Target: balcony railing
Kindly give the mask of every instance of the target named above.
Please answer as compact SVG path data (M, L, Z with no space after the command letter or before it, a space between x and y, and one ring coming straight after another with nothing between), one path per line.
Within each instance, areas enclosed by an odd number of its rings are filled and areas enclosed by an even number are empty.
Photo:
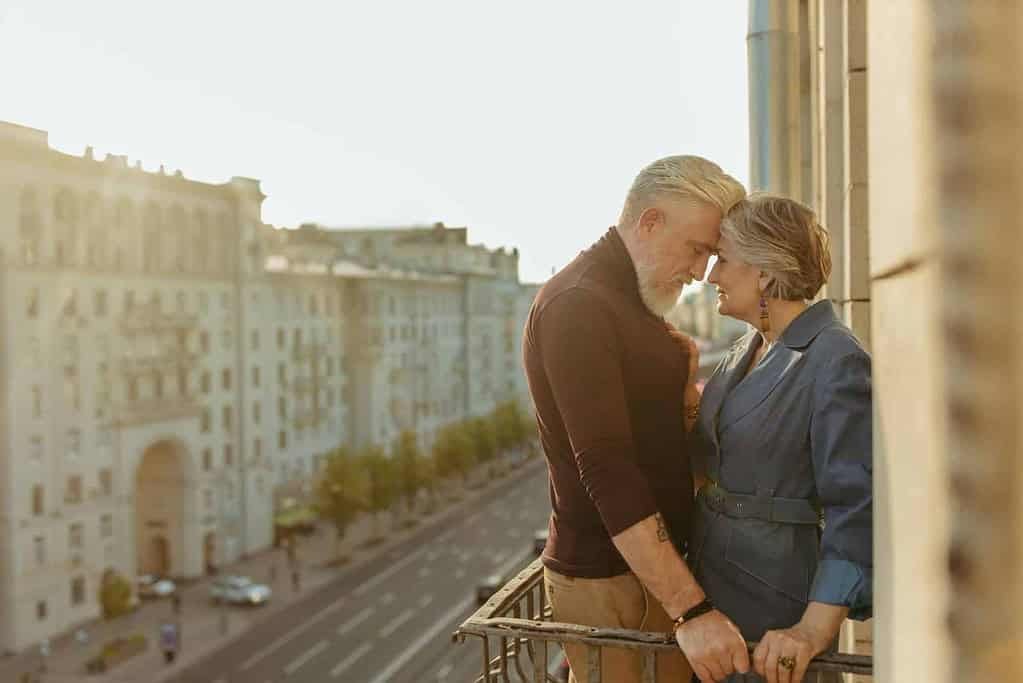
M509 683L513 681L532 681L536 683L561 683L548 673L552 646L559 649L566 643L578 643L587 646L587 665L590 683L600 683L601 650L606 647L634 649L642 653L642 681L652 683L656 680L656 653L678 651L673 638L665 634L622 629L596 628L552 621L550 608L546 601L542 566L538 558L499 590L457 629L453 637L459 643L471 636L479 639L481 672L475 683ZM809 666L809 671L849 673L865 676L872 676L872 660L870 656L845 654L823 654L814 659ZM748 644L751 654L755 643Z

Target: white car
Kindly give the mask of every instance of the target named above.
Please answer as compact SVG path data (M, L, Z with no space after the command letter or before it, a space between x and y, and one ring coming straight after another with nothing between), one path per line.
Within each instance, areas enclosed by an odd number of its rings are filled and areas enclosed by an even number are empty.
M176 584L169 579L159 577L147 574L137 577L137 592L140 598L145 599L158 599L170 597L176 592Z
M210 589L211 600L215 603L224 603L255 606L265 604L271 596L271 590L267 585L253 583L250 578L244 576L230 575L215 579L212 583Z

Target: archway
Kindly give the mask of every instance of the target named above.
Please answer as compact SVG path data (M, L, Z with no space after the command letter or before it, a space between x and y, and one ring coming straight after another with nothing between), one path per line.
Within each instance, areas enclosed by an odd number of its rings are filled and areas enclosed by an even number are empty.
M181 576L184 572L185 519L185 456L180 446L170 441L159 441L146 449L137 468L135 485L136 566L138 574L148 574Z

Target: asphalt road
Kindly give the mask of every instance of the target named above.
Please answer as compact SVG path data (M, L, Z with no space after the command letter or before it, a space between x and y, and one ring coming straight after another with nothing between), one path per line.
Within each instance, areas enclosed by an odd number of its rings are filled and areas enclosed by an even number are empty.
M481 671L481 649L474 639L462 644L453 644L450 637L455 628L476 609L475 588L481 579L495 573L513 574L533 558L532 546L533 531L545 527L549 512L545 468L538 469L455 520L422 530L400 546L343 575L329 585L250 630L238 640L175 678L176 683L413 683L440 681L469 682Z

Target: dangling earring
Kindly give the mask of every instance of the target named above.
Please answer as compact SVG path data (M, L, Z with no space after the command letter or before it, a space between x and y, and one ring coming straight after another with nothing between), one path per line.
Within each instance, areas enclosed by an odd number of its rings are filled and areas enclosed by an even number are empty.
M766 298L762 295L760 299L760 313L761 331L764 333L770 331L770 324L768 311Z

